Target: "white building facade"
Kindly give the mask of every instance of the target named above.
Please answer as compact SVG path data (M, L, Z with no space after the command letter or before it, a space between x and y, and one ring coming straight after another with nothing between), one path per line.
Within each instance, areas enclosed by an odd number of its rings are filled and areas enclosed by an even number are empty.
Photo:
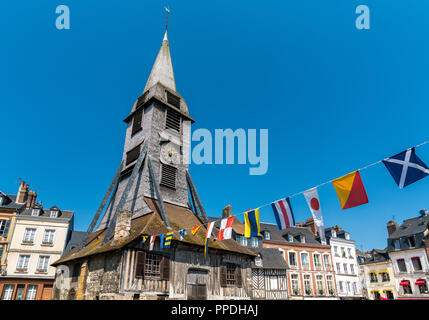
M361 280L359 276L360 270L356 254L355 241L350 239L350 234L339 227L335 226L336 227L328 228L325 231L327 240L331 248L334 269L339 299L363 299L362 287Z

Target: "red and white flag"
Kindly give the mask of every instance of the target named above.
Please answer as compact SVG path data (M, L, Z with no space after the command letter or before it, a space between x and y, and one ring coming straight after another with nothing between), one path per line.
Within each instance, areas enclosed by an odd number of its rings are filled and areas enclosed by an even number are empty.
M231 239L232 233L233 217L229 217L221 220L220 230L218 234L217 239L223 241L221 240Z
M317 188L313 188L308 190L303 193L308 205L310 209L320 237L322 244L326 244L324 225L321 210L318 193Z
M150 237L149 247L149 251L152 251L153 249L156 237L156 235L154 235Z

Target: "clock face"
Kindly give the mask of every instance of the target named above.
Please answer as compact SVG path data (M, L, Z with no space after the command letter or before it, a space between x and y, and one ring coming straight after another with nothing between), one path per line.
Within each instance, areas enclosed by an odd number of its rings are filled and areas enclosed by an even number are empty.
M161 162L168 164L176 165L180 163L180 150L179 146L171 142L170 142L161 146L161 150L160 154Z

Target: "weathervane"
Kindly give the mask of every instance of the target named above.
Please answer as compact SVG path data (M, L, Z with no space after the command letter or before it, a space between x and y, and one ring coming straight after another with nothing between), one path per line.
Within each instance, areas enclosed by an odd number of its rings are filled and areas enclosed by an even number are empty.
M164 7L166 14L165 12L166 20L166 30L167 32L169 19L170 9L168 7Z

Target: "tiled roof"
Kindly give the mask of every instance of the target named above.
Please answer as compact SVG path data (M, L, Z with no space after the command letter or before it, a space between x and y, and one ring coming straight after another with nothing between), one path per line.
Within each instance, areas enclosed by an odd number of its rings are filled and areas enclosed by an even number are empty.
M136 239L142 235L158 235L164 233L171 232L167 228L162 220L159 209L158 201L144 197L145 201L153 212L131 220L131 227L129 236L115 241L113 238L103 245L101 245L106 229L100 230L91 234L86 246L81 250L77 252L77 248L73 249L66 255L52 264L55 265L68 261L110 251L119 249ZM167 216L171 226L172 230L176 230L187 229L187 234L182 241L177 232L174 232L172 241L179 241L182 243L204 247L205 241L206 229L203 225L194 237L192 236L191 229L196 226L204 223L200 217L195 216L193 212L188 208L183 207L171 204L165 202L164 205ZM252 256L256 256L253 252L232 239L221 241L212 238L209 244L209 248L233 252ZM213 229L214 236L217 236L218 228Z

